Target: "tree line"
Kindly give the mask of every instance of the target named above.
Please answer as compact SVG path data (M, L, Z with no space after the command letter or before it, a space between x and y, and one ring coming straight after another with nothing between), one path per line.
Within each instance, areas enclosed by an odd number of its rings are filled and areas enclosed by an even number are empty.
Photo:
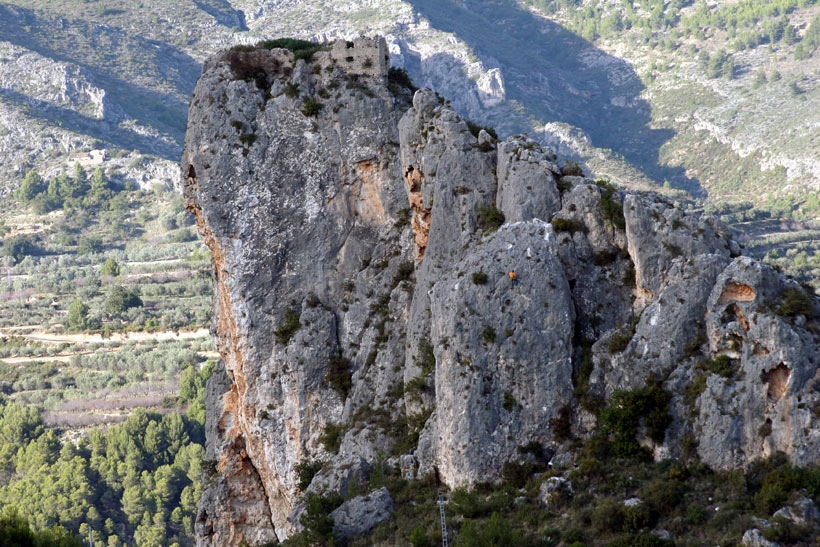
M201 478L204 453L204 386L213 366L200 370L192 366L183 372L180 381L179 404L187 407L187 412L162 415L138 409L123 423L107 430L95 429L77 443L62 440L56 431L45 426L37 409L6 401L0 402L0 505L15 508L0 514L0 542L6 537L43 537L43 545L71 545L71 534L93 539L94 543L111 547L133 544L143 546L192 545L197 504L202 491ZM64 543L48 543L61 538L67 538Z

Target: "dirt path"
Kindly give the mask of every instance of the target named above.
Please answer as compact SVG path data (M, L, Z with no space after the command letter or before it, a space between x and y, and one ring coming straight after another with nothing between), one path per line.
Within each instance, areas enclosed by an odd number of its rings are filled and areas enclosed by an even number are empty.
M94 353L92 352L83 352L75 354L60 354L51 356L29 357L12 357L0 359L0 361L13 366L22 365L33 362L55 362L68 363L74 355L84 355Z
M130 267L136 267L158 265L168 264L182 262L186 259L182 258L174 258L172 259L163 259L152 261L127 261L123 264Z
M209 331L206 327L193 331L178 331L112 333L109 339L104 339L101 334L85 334L81 333L71 334L59 334L40 332L36 332L22 335L25 339L46 343L107 343L117 341L144 341L153 340L157 341L170 340L185 340L209 337Z

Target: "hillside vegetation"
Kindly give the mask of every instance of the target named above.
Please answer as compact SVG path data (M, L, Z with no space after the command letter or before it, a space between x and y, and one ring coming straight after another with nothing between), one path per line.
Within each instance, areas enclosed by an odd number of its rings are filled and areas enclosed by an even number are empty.
M4 207L2 230L2 291L0 295L0 388L3 394L2 476L0 480L0 505L15 508L18 515L38 531L57 526L100 544L122 545L135 540L141 545L190 545L199 495L204 438L203 385L213 367L205 362L216 355L207 331L210 315L210 257L196 237L191 216L182 206L180 198L160 185L150 192L112 183L101 166L90 175L77 163L70 175L63 173L47 179L32 170Z

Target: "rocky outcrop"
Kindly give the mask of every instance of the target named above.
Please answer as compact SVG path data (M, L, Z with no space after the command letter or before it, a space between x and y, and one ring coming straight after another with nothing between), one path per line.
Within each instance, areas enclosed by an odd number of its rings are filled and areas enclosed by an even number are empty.
M774 519L782 518L792 522L795 526L802 526L814 529L820 525L820 511L812 500L800 494L798 494L796 499L789 505L780 509L773 514Z
M755 528L746 531L742 538L742 545L745 547L779 547L779 544L775 542L767 540L759 529Z
M804 465L816 462L820 443L820 432L814 426L816 409L820 406L820 396L815 387L820 381L817 347L818 325L805 317L814 315L814 303L801 286L786 280L776 271L747 257L738 257L722 272L712 290L707 306L706 329L710 354L724 356L732 365L732 372L724 378L710 374L703 394L698 399L696 429L700 443L699 452L705 462L718 468L730 468L744 465L748 461L783 451L796 463Z
M353 537L365 533L377 524L391 517L394 510L394 504L387 488L383 487L368 494L355 497L345 502L329 514L334 523L334 530L338 536L347 537Z
M554 504L560 503L565 498L570 497L573 493L571 482L567 479L563 477L551 477L542 482L539 488L539 500L544 506L549 507Z
M569 286L558 258L556 239L551 225L535 218L525 223L505 225L492 235L479 242L454 264L455 268L442 275L431 290L430 326L435 358L435 429L438 433L435 463L444 482L451 485L470 484L482 478L497 479L504 463L515 458L519 446L534 442L546 445L553 440L549 427L544 427L570 399L572 388L572 365L573 311ZM487 275L487 283L475 283L473 275ZM480 408L481 412L463 412L473 408ZM510 279L507 272L515 272L516 278Z
M225 369L208 383L208 458L215 463L202 501L197 529L201 545L231 545L287 538L300 530L307 494L354 497L336 510L340 534L362 533L360 513L387 518L389 491L368 494L371 473L387 456L405 477L440 481L450 487L501 480L505 464L551 455L558 462L573 458L567 435L588 435L595 427L595 411L614 391L660 383L671 395L672 420L664 438L643 441L659 457L679 457L683 437L696 441L701 459L716 468L742 467L779 449L801 464L817 461L819 429L813 427L817 346L814 298L772 269L745 257L723 226L711 217L679 211L658 196L627 192L556 165L553 152L521 136L498 142L483 131L476 136L443 99L426 89L412 94L378 68L371 73L336 63L326 53L309 62L283 50L236 51L208 61L194 94L182 165L186 200L213 255L215 287L213 332ZM305 479L304 468L319 470Z

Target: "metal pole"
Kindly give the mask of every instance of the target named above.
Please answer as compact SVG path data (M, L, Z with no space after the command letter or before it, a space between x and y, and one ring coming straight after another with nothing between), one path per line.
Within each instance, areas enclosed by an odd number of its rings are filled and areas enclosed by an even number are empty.
M448 538L444 506L447 502L444 497L442 493L439 493L439 497L438 502L440 509L440 514L442 534L442 547L448 547Z

